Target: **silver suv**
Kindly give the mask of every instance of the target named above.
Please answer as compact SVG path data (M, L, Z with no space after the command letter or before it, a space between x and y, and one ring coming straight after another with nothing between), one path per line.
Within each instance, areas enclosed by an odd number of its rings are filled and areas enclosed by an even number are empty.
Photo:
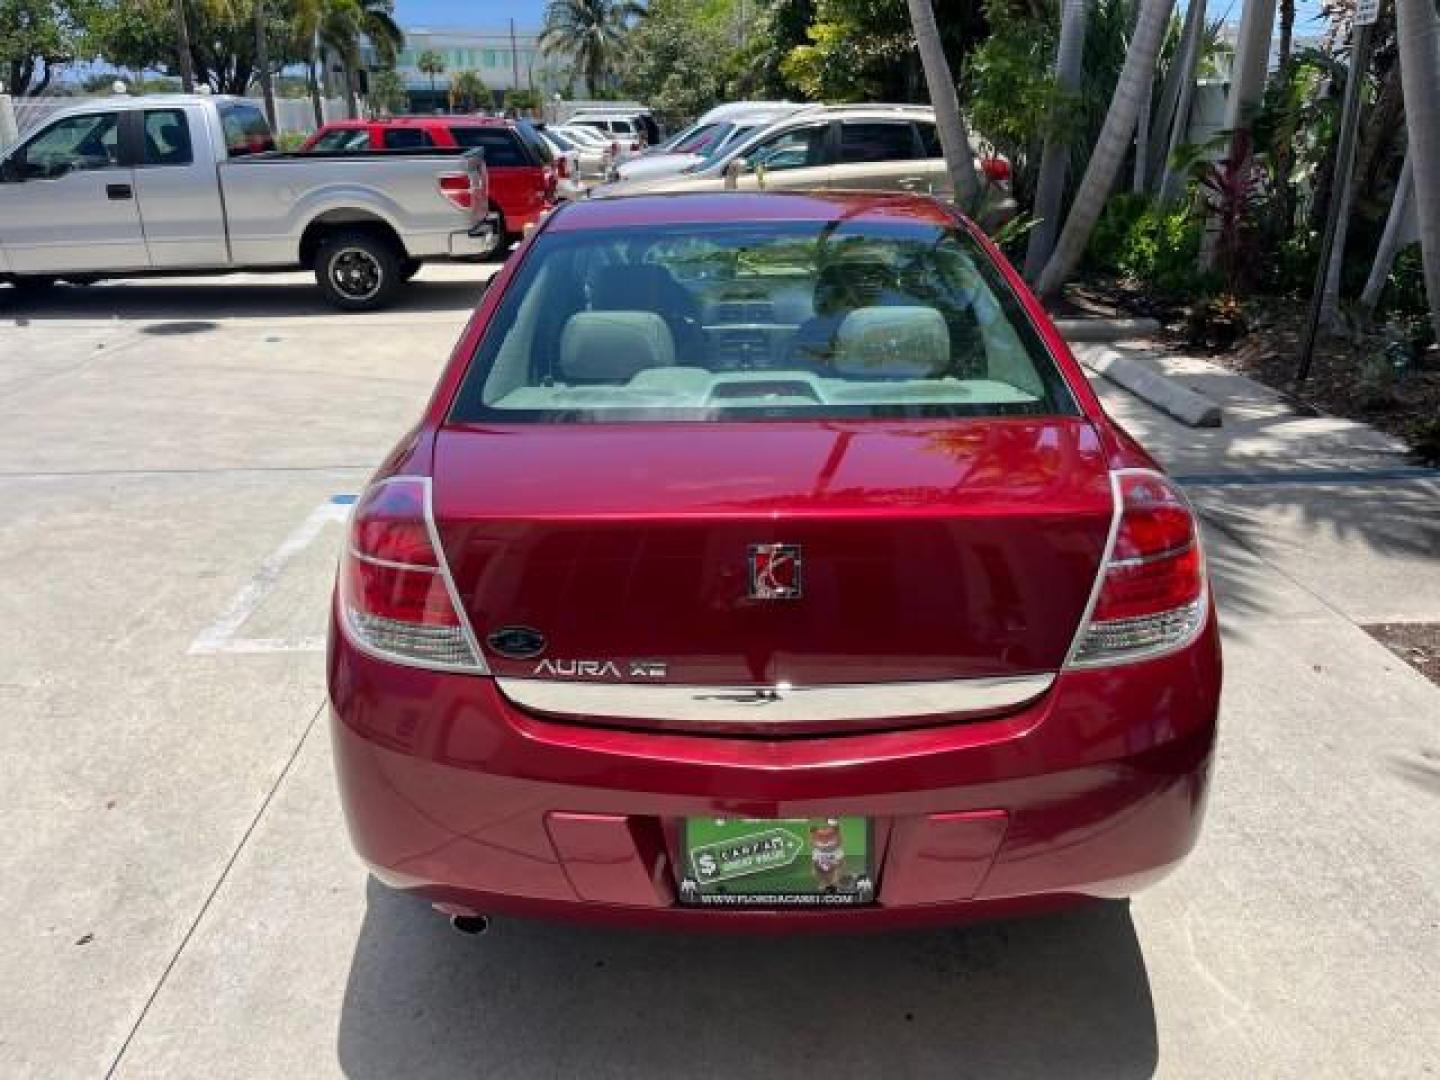
M913 105L846 105L810 107L788 116L679 175L660 178L624 180L594 189L592 196L728 189L757 190L861 189L929 193L946 198L953 196L931 107Z

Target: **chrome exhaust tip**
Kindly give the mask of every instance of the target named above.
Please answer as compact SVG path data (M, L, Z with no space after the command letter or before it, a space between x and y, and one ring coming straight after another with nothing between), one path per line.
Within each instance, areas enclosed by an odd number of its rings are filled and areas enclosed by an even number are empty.
M489 928L489 920L487 916L478 914L472 915L451 915L450 922L453 929L468 936L477 936L486 932Z

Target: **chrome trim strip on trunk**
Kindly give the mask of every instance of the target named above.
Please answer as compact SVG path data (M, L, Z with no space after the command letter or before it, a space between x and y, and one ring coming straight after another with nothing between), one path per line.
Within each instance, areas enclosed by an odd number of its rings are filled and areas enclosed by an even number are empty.
M495 681L503 695L517 705L543 713L615 721L639 721L764 726L797 723L844 723L990 712L1023 705L1046 693L1056 678L1052 672L1031 675L939 681L797 686L781 683L770 686L720 686L614 683L497 677Z

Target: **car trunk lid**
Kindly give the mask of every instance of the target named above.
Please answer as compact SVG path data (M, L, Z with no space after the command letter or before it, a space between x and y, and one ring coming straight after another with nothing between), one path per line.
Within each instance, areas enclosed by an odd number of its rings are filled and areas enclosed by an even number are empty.
M471 426L446 428L436 442L434 498L437 528L462 601L493 672L502 677L731 687L816 686L1014 677L1056 671L1062 664L1087 603L1107 539L1113 506L1105 455L1090 424L1075 417L975 421ZM536 632L495 638L506 627ZM798 554L798 569L773 563Z

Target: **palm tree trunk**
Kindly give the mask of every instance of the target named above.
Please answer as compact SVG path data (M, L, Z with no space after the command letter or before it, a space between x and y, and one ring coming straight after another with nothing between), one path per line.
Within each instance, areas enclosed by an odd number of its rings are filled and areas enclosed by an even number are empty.
M269 61L266 20L266 12L264 0L253 0L256 68L264 102L266 117L272 129L276 127L277 115L272 74Z
M1044 142L1036 192L1034 214L1038 221L1028 242L1024 273L1028 281L1033 282L1051 255L1058 232L1071 146L1065 132L1053 124ZM1061 13L1061 22L1055 70L1057 87L1066 95L1077 94L1083 73L1083 56L1089 0L1065 0Z
M1396 0L1397 36L1406 110L1410 155L1413 160L1414 190L1418 213L1424 277L1432 324L1436 335L1440 339L1440 22L1431 0Z
M1413 189L1413 156L1407 152L1386 223L1369 277L1360 298L1359 303L1367 318L1372 318L1377 307L1392 268L1399 246L1400 235Z
M1135 157L1132 184L1132 193L1143 194L1147 186L1147 169L1149 154L1149 137L1152 108L1152 94L1146 94L1142 99L1137 123L1135 139Z
M187 93L193 93L195 89L195 80L193 56L187 18L183 0L174 0L173 7L177 40L177 49L182 88Z
M312 56L307 65L308 69L308 85L316 127L323 126L324 122L323 105L316 59Z
M360 116L356 87L356 81L352 64L348 59L342 60L344 85L347 115L347 119L356 119Z
M1163 141L1153 148L1158 178L1155 189L1161 202L1172 202L1177 195L1178 175L1171 163L1176 150L1186 143L1189 132L1191 107L1197 79L1202 39L1205 31L1206 0L1191 0L1174 64L1177 72L1177 91L1171 118L1160 117L1161 123L1168 123Z
M974 156L961 115L955 83L943 47L931 0L907 0L910 18L936 119L937 128L955 200L963 211L974 214L979 211L981 189L975 167Z
M1078 264L1124 160L1139 115L1142 99L1152 92L1155 63L1175 0L1141 0L1139 19L1103 126L1054 253L1041 275L1037 287L1042 296L1053 296L1062 288Z
M1280 24L1278 54L1278 73L1282 86L1287 85L1293 56L1293 39L1296 16L1296 0L1279 0Z

